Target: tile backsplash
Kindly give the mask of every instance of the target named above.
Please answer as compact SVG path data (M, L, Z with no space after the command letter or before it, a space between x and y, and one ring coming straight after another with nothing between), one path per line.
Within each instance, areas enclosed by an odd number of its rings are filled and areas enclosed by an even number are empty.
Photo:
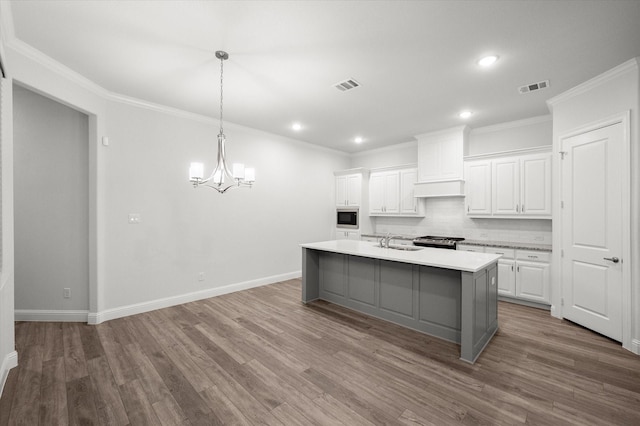
M418 236L425 235L439 235L457 237L463 237L470 240L482 240L516 242L527 242L539 244L552 244L552 221L548 219L473 219L466 216L464 209L464 197L446 197L442 198L430 198L422 200L425 204L425 218L375 217L374 222L374 230L378 233L387 233Z

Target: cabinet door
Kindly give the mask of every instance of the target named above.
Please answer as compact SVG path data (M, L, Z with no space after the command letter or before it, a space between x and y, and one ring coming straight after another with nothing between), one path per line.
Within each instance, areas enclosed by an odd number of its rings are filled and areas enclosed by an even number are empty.
M400 186L399 171L393 171L391 172L387 172L384 177L384 213L390 214L399 213L400 209L399 204L399 194Z
M400 213L407 214L418 214L418 201L414 196L414 185L417 180L417 169L400 170Z
M347 200L347 206L360 206L361 200L361 195L362 177L360 174L346 176Z
M462 251L477 252L484 253L486 249L482 246L478 246L463 244L458 244L456 248L458 251Z
M516 296L521 298L549 304L549 273L550 265L547 263L523 261L519 260L516 263Z
M466 211L469 216L476 216L491 215L491 161L474 161L465 163L465 175Z
M509 260L499 259L498 262L498 294L514 297L516 296L516 283L515 260Z
M526 156L521 159L521 211L523 215L551 216L551 154L536 155Z
M370 214L382 214L384 210L384 183L385 185L384 177L384 173L372 173L370 177L369 188L369 200Z
M519 179L520 175L518 158L506 158L504 159L498 159L493 161L492 174L492 185L493 199L492 208L493 214L500 215L515 215L520 213L520 188Z
M346 176L338 176L335 178L336 186L336 206L343 207L347 205L347 181Z
M348 239L348 231L346 231L343 229L338 228L337 230L336 228L336 240Z

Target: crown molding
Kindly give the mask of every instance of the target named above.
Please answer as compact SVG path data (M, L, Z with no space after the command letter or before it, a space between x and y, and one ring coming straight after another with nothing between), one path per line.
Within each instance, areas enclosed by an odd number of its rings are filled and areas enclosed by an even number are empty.
M10 48L47 69L64 78L95 94L104 98L108 98L111 94L108 90L99 85L52 58L35 48L19 39L15 38L6 45Z
M465 133L469 132L470 128L466 125L461 125L463 126L458 126L451 128L444 129L431 132L417 135L415 135L416 140L417 139L427 138L452 133L459 133L457 132Z
M550 111L553 111L553 107L558 104L566 101L572 98L587 92L620 76L629 72L636 71L640 68L640 57L635 57L595 77L570 89L546 101L547 105Z
M7 43L15 39L15 33L11 3L12 2L6 1L0 1L0 34L4 42Z
M471 130L471 134L480 134L491 133L505 130L515 128L523 127L552 121L552 115L548 114L548 115L533 117L525 119L491 125L489 126L476 128Z

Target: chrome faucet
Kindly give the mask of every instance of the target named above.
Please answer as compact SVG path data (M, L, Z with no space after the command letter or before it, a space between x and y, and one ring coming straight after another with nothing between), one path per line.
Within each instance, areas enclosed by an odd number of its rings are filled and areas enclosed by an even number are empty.
M392 235L389 233L387 233L387 236L382 238L379 240L380 248L389 248L390 239L391 240L395 238L397 238L400 236Z

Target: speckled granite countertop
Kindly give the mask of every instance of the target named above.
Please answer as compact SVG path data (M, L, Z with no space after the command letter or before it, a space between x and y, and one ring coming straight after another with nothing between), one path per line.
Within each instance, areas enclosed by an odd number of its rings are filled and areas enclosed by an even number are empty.
M552 245L540 244L525 242L505 242L497 241L475 240L463 240L460 244L476 245L486 247L505 248L537 251L552 252ZM393 235L392 233L393 239L400 240L412 240L418 236L411 235ZM386 237L388 234L380 233L369 233L367 234L362 234L361 237L379 238Z
M505 248L526 250L539 251L552 252L552 246L545 244L538 244L526 242L505 242L493 241L471 240L466 240L460 243L462 244L475 245L479 246L501 248Z

